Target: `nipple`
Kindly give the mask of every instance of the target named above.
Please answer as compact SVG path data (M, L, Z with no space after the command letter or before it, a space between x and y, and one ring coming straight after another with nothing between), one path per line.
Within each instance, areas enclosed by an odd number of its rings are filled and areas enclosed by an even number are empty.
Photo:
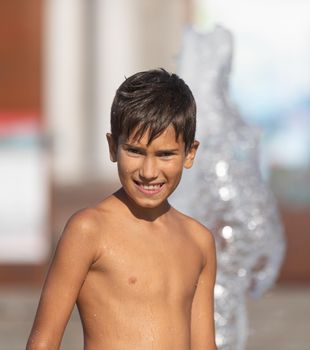
M129 284L135 284L137 280L137 278L133 276L131 276L128 280Z

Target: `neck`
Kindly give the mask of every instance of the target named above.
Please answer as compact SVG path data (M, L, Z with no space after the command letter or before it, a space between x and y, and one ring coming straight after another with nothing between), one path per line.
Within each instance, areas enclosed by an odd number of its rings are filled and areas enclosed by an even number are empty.
M118 199L129 209L131 213L135 218L149 222L152 222L157 221L165 216L166 213L168 213L171 207L167 200L160 205L160 206L153 208L147 208L141 207L134 202L127 194L124 190L123 187L116 192L115 191L114 196Z

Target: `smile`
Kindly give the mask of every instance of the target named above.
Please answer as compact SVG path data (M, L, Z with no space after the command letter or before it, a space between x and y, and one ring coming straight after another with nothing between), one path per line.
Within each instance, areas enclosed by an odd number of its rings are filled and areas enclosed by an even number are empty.
M142 192L148 194L155 194L160 192L164 184L165 183L148 184L148 185L141 183L137 182L139 181L134 181L135 184L138 189Z

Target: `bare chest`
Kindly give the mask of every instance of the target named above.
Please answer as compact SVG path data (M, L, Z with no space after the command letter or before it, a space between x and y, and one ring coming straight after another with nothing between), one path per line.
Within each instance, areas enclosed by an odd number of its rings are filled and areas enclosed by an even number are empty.
M142 226L135 229L129 229L126 231L111 232L107 234L100 248L102 250L101 257L94 267L94 271L101 282L107 286L104 288L117 298L126 295L127 300L130 298L142 300L147 300L151 298L153 300L189 300L194 293L201 267L201 253L193 241L183 232L172 232L167 230L164 232L145 232Z

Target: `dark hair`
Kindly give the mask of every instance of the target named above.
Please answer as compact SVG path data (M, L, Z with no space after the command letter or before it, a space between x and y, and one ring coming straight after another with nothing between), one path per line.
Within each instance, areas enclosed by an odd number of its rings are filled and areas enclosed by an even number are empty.
M171 74L163 69L159 69L136 73L124 81L117 90L111 108L111 131L114 141L118 143L119 138L122 134L128 138L134 132L133 139L140 140L147 130L150 130L149 136L148 145L166 129L172 123L176 134L176 140L182 135L185 145L185 151L187 152L194 141L196 125L196 106L194 98L191 91L184 81L175 74Z

